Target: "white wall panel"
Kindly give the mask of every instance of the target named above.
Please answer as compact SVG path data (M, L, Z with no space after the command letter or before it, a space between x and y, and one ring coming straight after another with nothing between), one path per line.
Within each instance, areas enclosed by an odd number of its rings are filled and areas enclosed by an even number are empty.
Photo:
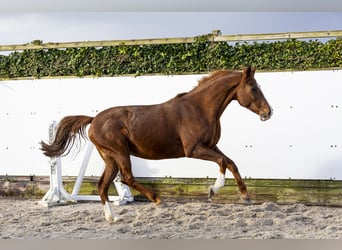
M241 107L235 102L229 105L222 117L222 134L219 146L238 166L243 177L264 178L342 179L342 71L313 71L304 72L256 73L256 78L274 111L273 117L269 121L261 122L258 116ZM194 87L202 76L198 75L186 76L159 76L129 77L37 80L0 81L0 175L48 175L50 171L48 159L39 150L39 140L48 138L48 127L53 120L59 121L63 116L81 114L94 116L100 111L111 106L137 104L149 104L163 102L181 92L188 91ZM216 164L199 160L181 159L154 161L132 158L134 172L136 176L208 177L217 177L218 171ZM84 154L85 150L62 159L62 175L77 176ZM104 165L94 150L86 175L100 175ZM83 149L88 145L84 142Z

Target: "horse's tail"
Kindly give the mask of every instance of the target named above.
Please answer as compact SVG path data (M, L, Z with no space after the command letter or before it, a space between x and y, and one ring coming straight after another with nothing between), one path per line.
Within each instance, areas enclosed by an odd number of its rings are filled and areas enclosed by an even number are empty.
M41 141L41 149L46 156L51 157L57 157L62 155L66 155L69 153L77 138L86 138L85 127L93 121L93 117L85 116L67 116L62 119L59 123L57 129L54 141L50 144L44 143L46 142Z

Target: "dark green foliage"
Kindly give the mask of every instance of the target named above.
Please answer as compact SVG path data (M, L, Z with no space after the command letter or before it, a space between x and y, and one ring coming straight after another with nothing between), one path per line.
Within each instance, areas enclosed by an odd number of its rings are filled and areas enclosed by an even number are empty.
M293 39L283 41L254 43L240 42L232 45L226 42L209 42L207 36L199 36L193 44L140 45L104 47L98 48L91 47L87 48L51 49L37 50L26 50L22 52L14 52L7 56L0 56L0 77L10 78L21 77L33 77L37 78L49 76L108 76L125 75L170 74L203 73L216 69L239 69L244 65L251 65L260 70L300 70L330 68L342 68L342 39L330 40L326 42L314 41L301 41Z

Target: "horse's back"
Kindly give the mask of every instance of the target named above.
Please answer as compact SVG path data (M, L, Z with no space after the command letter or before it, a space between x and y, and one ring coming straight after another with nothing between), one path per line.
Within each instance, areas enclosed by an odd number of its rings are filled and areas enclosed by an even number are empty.
M120 144L125 143L129 148L130 154L143 158L154 159L163 159L168 158L183 157L184 153L181 141L177 130L177 126L171 118L167 108L163 105L148 105L144 106L130 106L114 107L103 111L96 116L93 121L89 132L89 136L95 144L97 143L116 146L116 143L121 140Z

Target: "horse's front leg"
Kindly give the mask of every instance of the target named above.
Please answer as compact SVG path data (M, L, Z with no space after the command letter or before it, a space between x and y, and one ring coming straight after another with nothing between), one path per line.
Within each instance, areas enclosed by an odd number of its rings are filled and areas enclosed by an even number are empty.
M214 196L217 192L218 194L219 189L223 187L225 183L225 174L224 174L220 172L214 184L210 186L208 195L208 199L211 200L212 196Z
M216 147L212 149L207 147L203 145L197 145L192 152L190 157L199 159L208 160L215 162L219 165L220 169L220 173L215 182L209 189L209 200L214 194L218 193L219 189L223 187L225 183L225 175L226 169L230 170L234 177L238 186L239 190L241 194L241 198L247 203L250 203L250 198L247 189L246 185L241 177L237 167L235 163L230 159L226 156Z
M241 195L241 198L248 204L252 203L251 202L250 196L249 196L246 185L243 180L235 163L229 158L216 146L214 149L218 154L222 155L225 159L226 164L226 168L232 173L237 184ZM221 172L215 183L217 182L219 183L223 182L220 180L222 179ZM224 179L224 174L223 177Z

